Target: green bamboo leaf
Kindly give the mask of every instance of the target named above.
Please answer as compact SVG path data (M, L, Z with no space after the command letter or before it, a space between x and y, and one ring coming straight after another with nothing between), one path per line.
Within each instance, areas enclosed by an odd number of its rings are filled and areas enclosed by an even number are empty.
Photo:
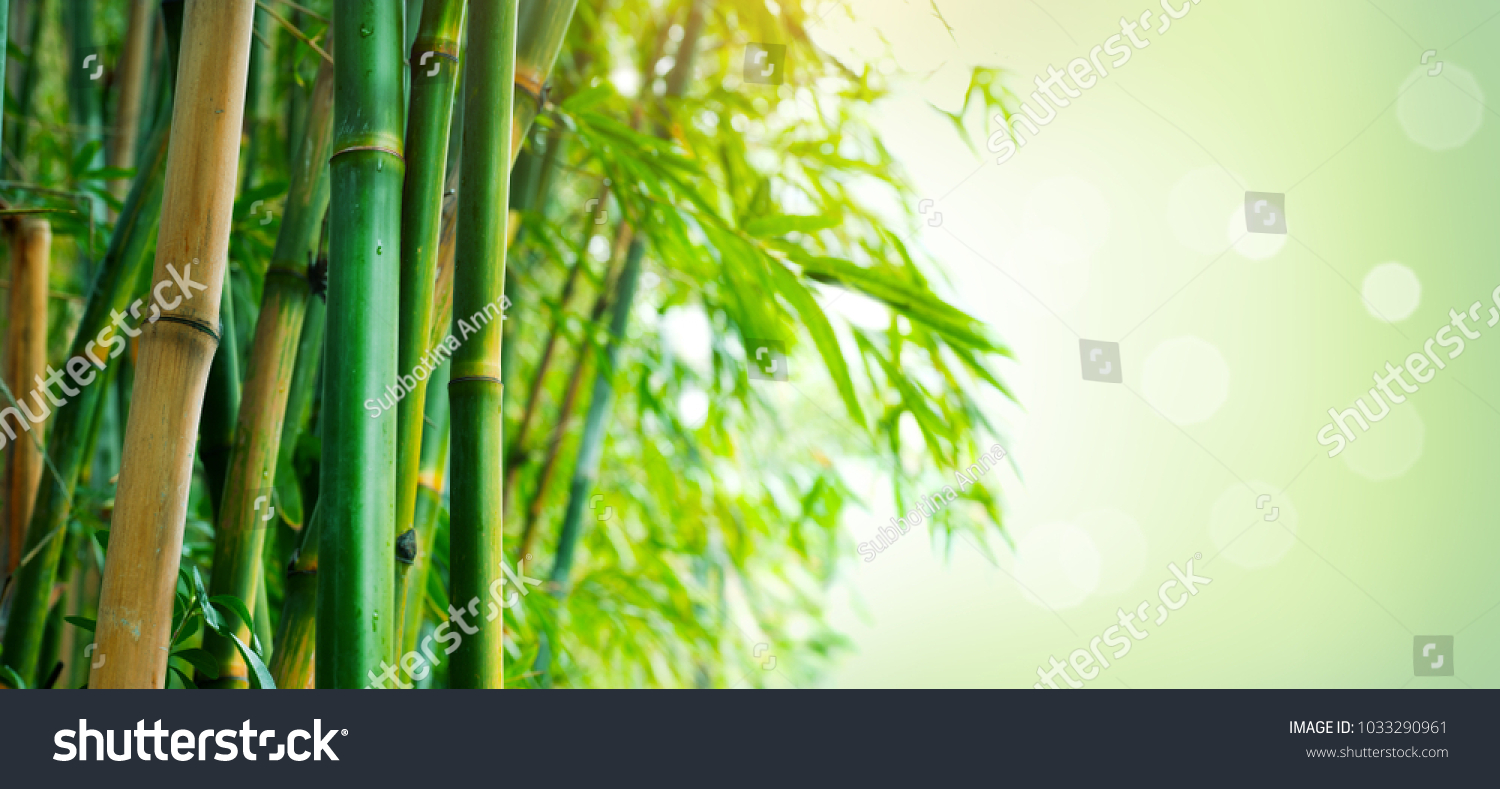
M771 261L769 265L777 284L777 289L791 305L808 331L828 370L851 417L861 428L866 424L842 350L839 346L837 338L822 308L798 279L778 261Z
M836 215L784 215L758 216L744 223L744 231L752 236L762 238L780 237L792 232L799 232L805 234L812 234L835 227L842 223L843 217Z
M249 681L253 689L276 689L276 686L267 667L258 654L245 645L238 637L231 633L223 633L232 639L246 662L249 672Z
M263 654L263 649L253 631L254 618L250 614L246 605L241 599L232 595L219 595L208 598L211 603L228 608L235 614L246 627L251 629L252 644L258 654Z
M224 636L225 625L221 616L211 603L200 574L196 567L193 567L191 573L196 604L203 615L205 625Z
M64 621L75 626L92 633L96 628L96 620L75 616L65 616Z
M98 529L93 532L94 538L99 545L101 549L107 553L109 538L109 529Z
M173 646L187 642L201 627L199 618L193 618L188 620L176 638L174 639Z
M89 169L78 176L83 179L106 180L120 180L133 178L136 172L136 168L108 167Z
M69 164L69 173L76 179L81 178L89 168L90 163L94 161L102 149L102 139L91 140L80 147L72 158Z
M561 111L570 114L575 114L587 111L604 101L617 95L611 85L605 83L578 91L570 96L559 105Z
M17 673L7 665L0 664L0 681L14 689L27 689L27 685Z
M206 650L194 648L175 651L170 655L175 658L179 658L191 664L201 673L210 679L217 679L219 675L219 668L217 660Z
M1002 350L988 335L987 330L974 318L944 302L928 291L903 282L886 271L861 267L849 261L831 257L811 255L795 245L777 243L776 248L786 252L791 259L802 267L804 275L818 281L841 286L861 292L886 304L894 310L912 320L924 323L951 341L958 342L986 353L998 353Z
M169 663L168 669L177 676L185 689L198 689L187 674Z
M282 520L295 530L300 530L305 524L305 512L300 487L300 481L291 463L291 447L284 446L278 457L275 476L278 502L277 511Z

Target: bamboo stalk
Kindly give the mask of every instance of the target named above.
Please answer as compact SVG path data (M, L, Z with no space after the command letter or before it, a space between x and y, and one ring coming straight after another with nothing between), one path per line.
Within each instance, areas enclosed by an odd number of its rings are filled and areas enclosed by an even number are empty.
M310 421L312 406L318 383L317 376L322 362L324 333L326 325L326 306L320 284L313 284L315 298L308 299L298 346L296 363L288 390L287 402L277 458L294 451L301 434L306 430Z
M228 469L230 451L241 400L241 383L232 294L232 277L226 272L222 288L220 318L222 329L219 339L219 349L214 355L208 378L200 426L199 456L203 464L214 522L218 523L222 515L225 482Z
M413 527L420 455L423 448L423 421L429 372L433 365L427 358L435 346L427 343L432 331L433 298L443 206L444 181L460 54L460 32L466 2L462 0L431 0L422 6L420 23L410 49L410 99L406 139L408 162L402 198L400 313L397 370L413 382L407 395L397 403L397 461L396 528L403 533ZM406 599L405 582L410 565L397 559L395 597L399 608ZM395 638L392 643L399 649L403 638Z
M94 0L66 0L68 6L65 27L70 48L70 59L67 84L68 105L71 122L82 131L82 139L74 139L74 150L80 149L84 143L102 139L103 122L102 91L98 88L102 83L94 78L95 70L104 68L104 52L94 37L95 21L98 15ZM104 224L107 219L107 206L102 200L92 200L90 211L96 224ZM100 148L88 166L96 169L106 163L104 150ZM84 256L92 261L96 250L88 248ZM82 67L89 55L94 57L88 69Z
M38 379L46 375L47 315L47 286L50 261L51 227L45 218L29 216L17 220L11 233L10 253L12 284L9 295L8 329L5 353L5 378L19 399L31 388L34 375ZM9 461L6 468L5 489L6 556L5 575L9 577L20 563L26 527L30 520L35 493L43 471L43 461L37 446L43 439L43 424L37 424L31 429L36 441L23 436L9 442ZM43 405L38 392L36 407ZM1 435L0 442L8 441Z
M266 533L274 504L272 493L288 397L309 296L309 263L315 256L324 215L329 203L328 155L331 146L334 69L325 63L320 70L297 156L293 160L292 176L279 236L266 277L237 423L232 432L234 444L227 459L227 474L214 546L214 569L209 589L212 595L235 595L253 609L261 605L256 596ZM202 645L219 661L219 679L204 681L212 687L249 687L249 679L243 660L232 640L206 632ZM248 643L248 631L232 612L225 612L242 641Z
M130 9L125 41L116 75L120 90L114 120L114 130L107 147L107 162L111 168L134 168L143 97L146 84L147 51L157 3L147 0L130 0ZM123 200L129 186L128 179L119 179L111 182L110 191L118 199Z
M422 603L425 597L438 516L442 508L441 498L446 478L449 443L450 411L448 397L436 396L428 399L425 416L427 423L423 432L418 485L413 524L416 530L417 556L410 570L410 582L406 594L404 610L402 648L402 654L416 650L425 611ZM440 394L446 389L451 365L446 362L438 366L430 380Z
M508 200L517 33L517 0L476 3L471 10L464 102L472 109L494 109L466 113L463 130L464 163L459 190L457 251L454 269L454 337L464 337L453 356L449 393L453 427L450 532L450 599L460 608L472 600L488 600L490 585L501 578L503 516L501 510L502 448L501 320L508 220ZM448 679L453 688L503 688L502 622L479 622L477 615L451 660Z
M286 590L275 638L277 648L273 651L269 668L278 689L311 689L315 687L316 618L318 582L318 554L321 532L320 508L316 504L303 531L298 547L287 567Z
M96 642L106 661L90 673L90 688L161 687L165 676L172 610L193 463L193 437L197 432L207 378L219 332L219 303L223 288L254 7L253 0L187 0L172 130L174 144L169 158L152 294L161 301L162 318L143 327L131 413L129 417L110 542L102 584ZM167 295L164 290L175 285L178 293Z
M98 381L80 371L78 392L57 409L48 435L47 454L61 477L39 486L23 548L32 557L16 571L12 607L0 659L24 678L34 674L57 564L72 506L71 495L87 456L87 436L115 370L124 365L107 362L122 353L127 338L118 334L128 325L123 313L131 303L132 289L140 279L158 234L170 128L164 121L158 125L112 235L110 245L98 270L69 353L69 359L85 358L105 367Z
M261 165L260 152L264 146L264 129L270 122L268 117L272 111L271 103L276 53L274 48L277 37L271 33L275 22L264 8L256 11L255 27L257 42L252 44L246 88L246 109L243 134L245 151L241 182L246 191L258 185Z
M401 239L401 192L403 178L401 0L335 0L335 138L331 169L333 204L341 208L331 214L328 307L322 428L323 446L320 493L323 523L319 578L317 687L322 688L365 687L391 653L394 628L395 460L396 416L369 412L397 376L397 320Z
M575 11L577 0L521 0L518 13L516 53L514 74L516 102L512 118L513 161L528 130L545 103L547 80L552 70Z
M38 0L30 8L27 53L28 61L17 91L17 106L18 116L23 119L30 118L35 92L41 76L37 55L49 10L49 0ZM27 180L27 174L20 170L20 163L25 160L29 135L29 125L23 122L14 125L12 129L12 142L10 146L13 157L6 164L17 179Z
M10 39L9 35L11 11L10 0L0 0L0 40L7 48L7 53L0 56L0 91L6 91L9 87L6 77L6 69L8 58L8 50ZM5 140L3 124L3 112L0 112L0 144ZM19 10L18 16L25 18L24 10Z

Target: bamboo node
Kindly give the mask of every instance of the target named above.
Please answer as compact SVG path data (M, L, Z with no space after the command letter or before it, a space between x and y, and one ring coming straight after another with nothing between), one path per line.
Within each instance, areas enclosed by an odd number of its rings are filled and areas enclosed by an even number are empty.
M171 315L160 315L151 323L157 323L166 322L183 324L193 328L203 333L212 338L216 346L220 343L220 337L207 322Z
M405 163L404 156L399 152L393 149L382 146L352 146L341 149L330 156L330 163L334 159L343 154L359 151L374 151L387 153L395 157Z

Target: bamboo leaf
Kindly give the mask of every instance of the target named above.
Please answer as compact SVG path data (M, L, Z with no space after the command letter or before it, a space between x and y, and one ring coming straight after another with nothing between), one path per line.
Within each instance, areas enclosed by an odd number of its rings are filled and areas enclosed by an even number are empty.
M791 304L809 333L827 368L851 417L861 428L866 424L842 350L825 313L801 282L778 261L771 261L770 268L777 283L777 289Z
M232 639L244 658L249 669L249 679L252 689L276 689L276 686L267 667L258 654L251 650L236 636L232 633L223 633Z
M173 642L173 646L184 643L197 633L201 626L199 618L190 618L183 626L181 631Z
M198 689L187 674L169 663L168 667L171 672L176 675L182 684L184 689Z
M64 621L91 633L95 631L96 627L96 620L77 616L65 616Z
M253 631L254 618L251 616L245 603L237 597L232 595L219 595L208 598L210 602L230 609L251 632L252 643L257 654L263 654L263 649Z
M69 164L69 171L75 179L83 178L89 169L90 163L94 161L102 149L103 144L102 140L94 139L79 147Z
M17 673L7 665L0 664L0 680L13 689L27 689L27 685Z
M779 237L794 232L811 234L838 226L844 219L837 215L773 215L753 218L744 224L744 231L753 237L766 238Z
M291 447L283 447L278 457L276 469L276 489L278 496L277 514L294 530L300 530L305 524L305 512L300 487L300 481L291 463Z
M225 625L221 616L211 603L200 574L197 568L193 567L191 573L196 603L203 616L205 625L224 636Z
M189 663L205 676L211 679L217 679L219 675L219 668L217 660L206 650L195 648L190 648L176 651L172 653L172 657L181 659Z

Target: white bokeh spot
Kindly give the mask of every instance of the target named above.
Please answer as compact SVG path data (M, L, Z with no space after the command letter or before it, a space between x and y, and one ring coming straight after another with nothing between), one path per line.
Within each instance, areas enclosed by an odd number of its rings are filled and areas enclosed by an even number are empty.
M1387 262L1376 266L1365 276L1361 289L1366 308L1372 316L1384 321L1393 322L1404 320L1412 314L1420 304L1422 289L1420 280L1410 268L1398 262Z
M1429 76L1431 65L1419 66L1402 83L1396 109L1397 120L1408 137L1417 144L1434 151L1442 151L1461 147L1472 139L1483 123L1484 93L1478 81L1470 71L1446 61L1440 74Z

